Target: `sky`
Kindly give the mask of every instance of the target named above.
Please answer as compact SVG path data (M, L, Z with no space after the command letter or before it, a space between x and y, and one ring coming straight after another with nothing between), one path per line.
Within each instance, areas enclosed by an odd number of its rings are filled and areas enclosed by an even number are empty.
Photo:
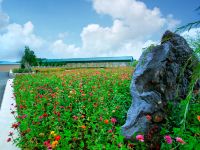
M158 44L163 33L167 30L175 31L176 28L199 19L200 14L195 10L200 4L199 0L125 0L0 0L0 60L5 60L14 61L19 60L23 54L25 46L29 46L32 51L33 49L37 57L46 58L62 58L115 56L132 56L137 60L140 56L143 48L151 44ZM196 28L191 31L188 34L194 35L195 31L200 31L200 29Z

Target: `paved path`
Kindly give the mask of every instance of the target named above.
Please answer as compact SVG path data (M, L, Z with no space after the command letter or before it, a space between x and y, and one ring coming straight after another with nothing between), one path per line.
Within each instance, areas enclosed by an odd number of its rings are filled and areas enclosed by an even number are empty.
M11 143L14 141L7 142L7 140L9 137L8 135L10 131L14 133L13 137L17 137L18 136L17 131L12 128L11 129L12 124L16 122L15 118L14 117L12 113L11 115L11 110L9 109L16 110L15 105L15 99L13 97L13 86L12 88L13 83L13 79L9 79L7 82L5 90L5 93L3 97L2 105L0 111L0 150L20 150L16 146ZM14 105L11 105L12 104Z
M8 72L0 72L0 107L1 109L2 98L3 100L3 95L7 80L9 79Z

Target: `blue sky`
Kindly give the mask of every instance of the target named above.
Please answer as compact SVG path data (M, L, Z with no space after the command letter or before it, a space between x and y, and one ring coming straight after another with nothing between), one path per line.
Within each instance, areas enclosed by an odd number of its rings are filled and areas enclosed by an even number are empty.
M0 17L0 60L18 60L22 56L24 45L29 45L31 49L35 50L38 57L58 58L77 57L88 57L132 55L135 58L139 58L142 48L152 43L158 43L161 35L167 29L173 30L182 25L199 19L199 14L193 10L200 5L199 0L184 0L180 1L176 0L143 0L139 1L133 0L0 0L1 4Z

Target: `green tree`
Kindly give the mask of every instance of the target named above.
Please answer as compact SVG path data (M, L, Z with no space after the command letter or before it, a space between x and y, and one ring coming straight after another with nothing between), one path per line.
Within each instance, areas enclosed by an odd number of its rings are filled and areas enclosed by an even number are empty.
M30 50L31 49L27 46L25 46L25 49L24 54L21 61L21 68L26 69L27 69L31 70L31 66L33 66L37 64L37 59L35 53L34 55L34 51Z

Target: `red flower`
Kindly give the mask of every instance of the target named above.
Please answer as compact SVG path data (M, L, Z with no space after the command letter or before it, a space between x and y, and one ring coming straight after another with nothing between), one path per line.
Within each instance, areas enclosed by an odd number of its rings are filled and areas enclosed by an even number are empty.
M26 108L22 105L18 106L21 108L19 109L23 109Z
M17 127L18 129L19 123L14 123L13 125L12 123L12 128L16 129Z
M7 142L10 142L11 140L11 138L9 138L8 137Z
M61 139L61 136L59 135L55 137L55 140L58 141Z
M108 124L109 122L109 120L107 119L103 121L105 122L103 123Z
M57 112L57 116L60 117L60 112Z
M112 133L112 132L111 128L109 131L108 129L108 133Z
M44 112L43 117L47 117L48 115L49 114L45 113Z
M118 121L114 118L111 118L111 122L114 124Z
M146 115L146 119L149 121L153 118L149 115Z

